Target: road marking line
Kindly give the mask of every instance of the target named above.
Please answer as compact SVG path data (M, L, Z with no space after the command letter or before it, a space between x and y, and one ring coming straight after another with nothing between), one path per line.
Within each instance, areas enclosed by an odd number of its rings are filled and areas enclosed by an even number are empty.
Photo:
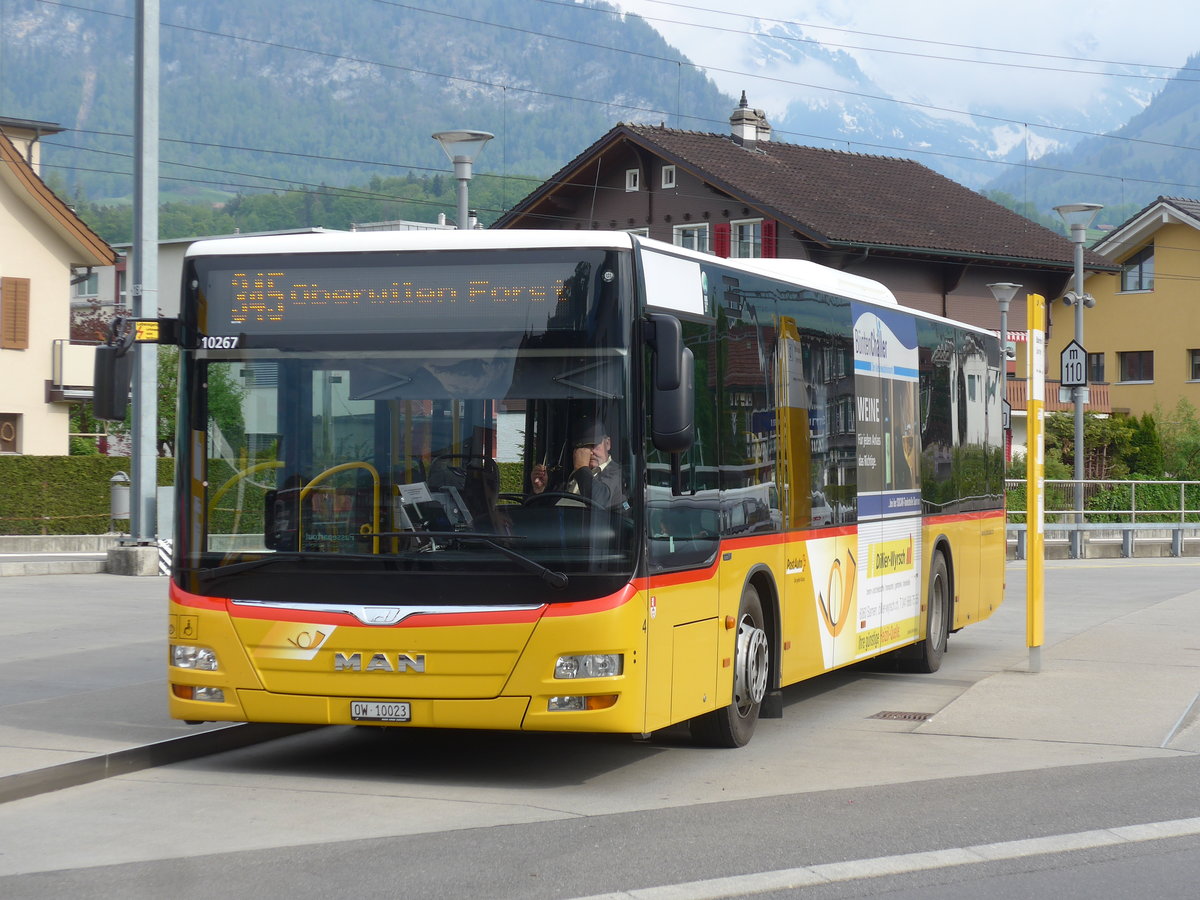
M802 867L592 895L575 900L722 900L751 894L970 864L1162 839L1200 835L1200 817L1001 842Z

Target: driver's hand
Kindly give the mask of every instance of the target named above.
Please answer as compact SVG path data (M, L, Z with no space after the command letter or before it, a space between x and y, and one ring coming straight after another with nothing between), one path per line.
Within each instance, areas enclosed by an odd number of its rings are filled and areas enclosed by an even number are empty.
M591 448L587 447L582 447L574 449L573 458L573 470L592 467L593 458Z

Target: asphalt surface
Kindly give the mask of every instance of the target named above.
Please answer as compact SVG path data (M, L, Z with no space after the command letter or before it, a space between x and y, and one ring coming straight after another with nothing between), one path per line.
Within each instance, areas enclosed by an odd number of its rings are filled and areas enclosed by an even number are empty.
M951 638L951 659L957 659L949 703L944 691L925 703L937 708L899 711L935 714L916 725L922 733L1041 742L1058 746L1123 748L1191 753L1200 752L1200 588L1200 560L1068 561L1047 564L1047 638L1041 651L1032 654L1013 639L1023 623L1025 564L1008 563L1006 601L998 615ZM167 718L165 699L165 577L140 578L95 574L0 578L0 635L7 650L0 659L0 802L295 733L298 729L278 726L190 725ZM1106 569L1130 582L1117 596L1094 590L1086 595L1072 589L1072 571ZM981 647L979 652L957 649L965 641ZM1061 758L1048 752L1046 765L1058 764Z

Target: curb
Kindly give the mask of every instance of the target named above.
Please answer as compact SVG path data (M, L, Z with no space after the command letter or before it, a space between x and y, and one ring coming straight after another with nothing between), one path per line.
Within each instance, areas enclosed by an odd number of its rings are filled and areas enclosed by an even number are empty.
M316 729L323 726L256 724L235 724L193 735L189 735L39 769L0 777L0 804L98 781L111 777L263 743Z

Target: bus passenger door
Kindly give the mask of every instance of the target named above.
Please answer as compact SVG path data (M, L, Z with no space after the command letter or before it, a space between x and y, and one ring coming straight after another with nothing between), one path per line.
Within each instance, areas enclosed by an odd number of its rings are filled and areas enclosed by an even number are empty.
M859 581L854 658L865 658L918 638L922 630L922 549L918 399L918 351L914 318L900 311L854 303L853 308L856 387L856 425L858 468L858 552Z
M710 325L683 322L684 343L694 348L696 397L695 438L692 448L680 456L676 483L670 456L656 449L648 436L646 444L645 546L647 599L647 732L715 710L718 672L718 573L721 531L715 448L716 419L710 355L705 349L710 338Z

